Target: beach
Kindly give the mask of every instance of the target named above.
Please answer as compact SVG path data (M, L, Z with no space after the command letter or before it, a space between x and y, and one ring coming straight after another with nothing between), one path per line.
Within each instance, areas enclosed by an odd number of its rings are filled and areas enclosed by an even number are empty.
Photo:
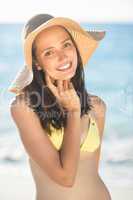
M94 28L106 30L106 36L85 68L85 80L87 91L102 98L106 104L107 109L106 114L106 118L102 144L100 168L100 174L104 182L111 194L113 200L133 200L133 133L133 72L133 60L132 56L133 48L132 38L133 32L133 24L95 24L85 23L81 25L86 29ZM22 46L20 38L23 24L0 24L1 50L2 48L0 59L0 84L1 88L0 95L0 157L0 200L35 200L35 187L29 167L26 161L26 155L15 124L11 116L9 109L10 102L14 95L7 91L12 80L23 65L23 61Z

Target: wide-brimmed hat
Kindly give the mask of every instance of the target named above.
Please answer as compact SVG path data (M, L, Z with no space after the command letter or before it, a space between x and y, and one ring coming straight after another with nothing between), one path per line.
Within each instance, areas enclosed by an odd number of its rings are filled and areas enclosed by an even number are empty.
M63 27L69 32L73 39L77 47L80 54L82 61L84 67L91 56L92 54L95 50L98 45L100 40L105 36L105 31L97 30L98 31L90 30L84 30L78 23L71 19L63 17L54 17L48 14L40 14L34 16L25 24L23 29L22 32L22 40L24 55L24 66L20 69L15 78L12 82L8 89L10 91L17 94L21 93L22 89L31 83L33 79L32 58L32 46L33 42L38 34L43 30L48 27L55 26L53 25L58 25Z

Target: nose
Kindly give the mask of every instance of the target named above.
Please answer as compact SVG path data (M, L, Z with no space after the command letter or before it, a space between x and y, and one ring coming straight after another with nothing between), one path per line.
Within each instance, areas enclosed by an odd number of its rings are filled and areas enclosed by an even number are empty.
M58 51L58 60L61 61L63 60L67 60L67 55L63 52L65 51L60 50L62 51Z

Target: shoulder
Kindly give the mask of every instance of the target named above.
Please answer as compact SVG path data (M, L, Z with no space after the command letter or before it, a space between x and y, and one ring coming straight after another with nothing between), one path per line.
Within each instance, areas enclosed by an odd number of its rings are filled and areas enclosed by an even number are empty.
M14 119L20 118L24 118L25 115L29 115L33 112L32 108L30 108L29 100L22 94L16 96L11 100L10 105L10 111L13 118Z
M10 105L11 110L13 107L17 107L22 106L28 107L28 102L26 96L23 94L19 94L21 95L17 95L11 100Z
M35 130L41 131L42 133L42 126L39 118L35 111L30 107L29 106L26 101L22 97L18 96L11 101L10 108L10 112L11 116L19 131L20 134L24 136L24 134L26 138L27 132L28 131L29 135L31 132L35 132Z
M89 94L90 104L91 102L92 107L92 111L96 118L103 118L105 115L105 111L106 113L107 106L104 100L100 97L95 95Z

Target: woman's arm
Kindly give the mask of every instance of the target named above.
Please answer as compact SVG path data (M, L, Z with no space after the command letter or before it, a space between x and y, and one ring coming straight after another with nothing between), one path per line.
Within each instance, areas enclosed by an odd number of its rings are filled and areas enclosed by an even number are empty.
M70 114L73 114L68 117L68 125L66 130L65 131L65 136L63 144L63 146L60 156L59 153L51 142L47 134L44 129L43 129L37 116L32 110L32 109L28 107L24 100L19 100L18 102L15 98L11 104L11 109L10 107L12 117L16 124L23 144L26 150L29 155L40 167L51 179L60 185L67 187L71 187L73 185L73 181L75 176L77 167L76 166L78 161L79 153L79 134L80 128L79 124L80 120L79 114L75 113L77 114L72 113Z
M80 126L81 122L80 115L80 111L76 111L78 112L70 112L68 113L67 126L65 129L64 134L63 140L62 147L60 151L60 155L62 166L67 172L68 174L68 179L70 180L70 184L73 185L75 180L77 170L78 166L78 163L80 155L80 133L81 131Z

